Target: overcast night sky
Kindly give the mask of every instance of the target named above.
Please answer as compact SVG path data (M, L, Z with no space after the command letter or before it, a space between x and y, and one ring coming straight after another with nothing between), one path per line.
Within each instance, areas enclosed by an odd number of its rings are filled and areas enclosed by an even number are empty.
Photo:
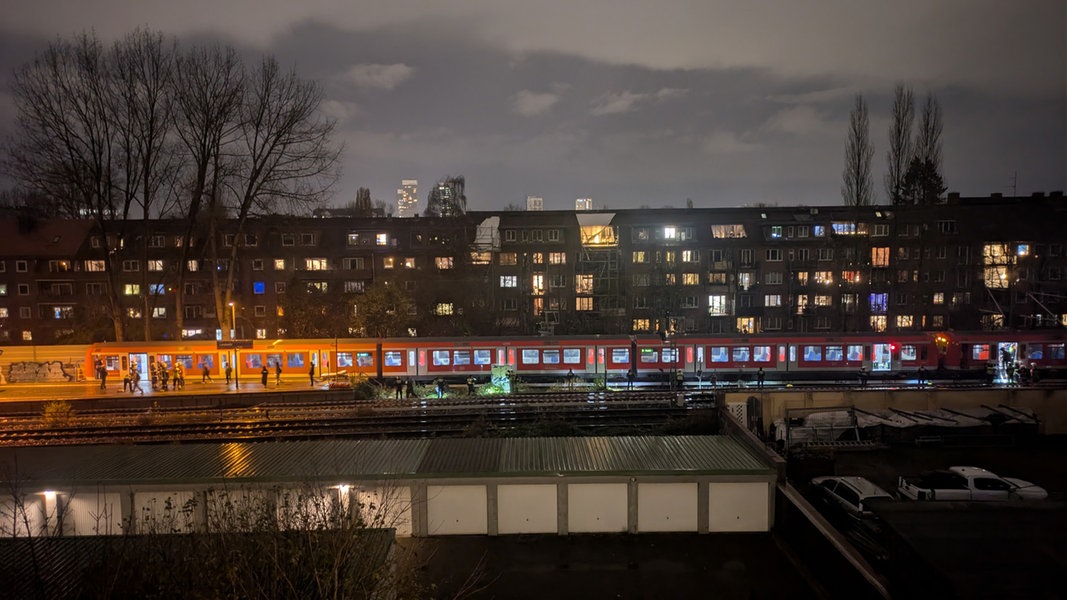
M862 94L870 105L876 202L885 203L884 172L892 91L897 81L912 86L919 105L928 91L936 94L943 112L943 174L949 189L965 195L1062 190L1067 186L1067 18L1064 0L898 0L894 1L632 0L461 1L225 0L4 0L0 31L0 136L13 134L14 105L8 91L12 72L57 38L91 30L108 43L142 25L189 42L222 41L250 54L268 54L324 86L327 112L337 120L337 138L344 143L343 174L330 205L345 205L362 185L373 197L393 204L401 178L418 178L421 205L431 184L446 175L464 174L470 210L489 210L524 204L527 194L545 197L545 209L573 209L575 197L593 197L594 208L681 207L691 198L697 208L750 205L839 204L847 122L855 94Z

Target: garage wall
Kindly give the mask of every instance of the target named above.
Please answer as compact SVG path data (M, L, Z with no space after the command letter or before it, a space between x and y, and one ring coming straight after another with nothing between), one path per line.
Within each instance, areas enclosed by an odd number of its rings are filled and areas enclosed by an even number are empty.
M164 491L138 492L133 495L132 517L134 531L138 533L163 532L189 532L206 527L203 496L193 491L166 490Z
M497 498L498 530L499 534L554 533L558 532L557 489L556 484L523 484L519 485L501 485L497 487Z
M710 483L708 487L709 501L709 532L764 532L770 530L770 484L766 482L748 482L744 483L732 482L730 483Z
M396 535L402 537L410 537L412 533L412 523L413 515L412 508L411 491L408 486L397 486L395 487L353 488L351 492L354 501L358 503L360 513L365 523L371 528L392 528L396 530Z
M121 504L121 495L117 493L100 493L84 496L76 496L67 498L64 519L64 535L118 535L123 533L122 524L124 516Z
M572 533L617 532L626 532L628 528L628 485L623 483L568 484L568 531Z
M453 485L451 486L427 486L427 527L429 535L445 535L488 534L487 488L483 485Z
M638 483L638 532L677 532L681 531L694 532L698 530L698 483Z

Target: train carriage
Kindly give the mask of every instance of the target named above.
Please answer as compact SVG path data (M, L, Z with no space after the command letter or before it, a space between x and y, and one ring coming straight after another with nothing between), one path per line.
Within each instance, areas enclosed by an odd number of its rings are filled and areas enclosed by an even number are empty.
M103 365L111 376L118 376L135 366L145 373L156 364L183 364L187 380L222 377L229 366L241 379L257 376L263 366L281 365L284 379L305 378L314 364L318 376L337 373L383 379L401 378L463 380L471 376L488 378L495 367L502 366L529 381L560 381L571 373L580 378L619 380L632 372L637 382L655 382L682 371L687 378L751 379L762 368L768 381L843 380L855 378L862 368L876 378L910 377L923 368L933 377L983 377L988 363L1000 364L1005 357L1034 366L1044 376L1062 377L1067 370L1067 340L1062 329L1042 331L867 333L749 335L743 336L687 334L664 339L653 335L455 338L319 339L99 343L75 349L85 357L86 376L92 378L97 364ZM52 347L48 352L70 353L74 347Z

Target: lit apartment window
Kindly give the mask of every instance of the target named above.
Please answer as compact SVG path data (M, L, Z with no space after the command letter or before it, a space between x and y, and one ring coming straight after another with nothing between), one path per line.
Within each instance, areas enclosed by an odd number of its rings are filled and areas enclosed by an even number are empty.
M566 253L562 252L550 252L549 255L549 264L566 264Z
M517 281L518 279L516 275L501 275L500 278L500 287L505 288L513 288L517 287Z
M152 260L148 260L147 263L148 270L158 272L164 270L164 260L154 259Z
M711 316L725 316L729 314L728 310L727 297L726 295L708 295L708 314Z
M576 311L593 311L593 298L589 297L580 297L576 299Z
M414 257L405 257L403 261L403 265L405 269L415 269L416 263Z
M273 264L274 262L274 270L286 270L286 259L274 259Z
M137 284L133 284L129 283L124 285L124 295L140 295L140 286Z
M375 237L375 241L377 246L388 246L388 233L378 233Z
M435 264L438 270L448 270L453 268L453 257L435 257Z
M305 270L320 271L327 270L328 266L328 260L325 258L307 258L305 261Z
M101 260L85 260L85 270L89 272L101 272L105 271L105 261Z

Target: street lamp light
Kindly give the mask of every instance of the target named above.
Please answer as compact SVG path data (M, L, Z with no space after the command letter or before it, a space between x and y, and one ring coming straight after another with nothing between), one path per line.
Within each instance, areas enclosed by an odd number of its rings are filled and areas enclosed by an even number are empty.
M236 338L236 307L235 303L231 301L228 304L231 310L231 342ZM238 349L234 346L232 358L234 373L235 389L239 389L239 371L237 359Z

